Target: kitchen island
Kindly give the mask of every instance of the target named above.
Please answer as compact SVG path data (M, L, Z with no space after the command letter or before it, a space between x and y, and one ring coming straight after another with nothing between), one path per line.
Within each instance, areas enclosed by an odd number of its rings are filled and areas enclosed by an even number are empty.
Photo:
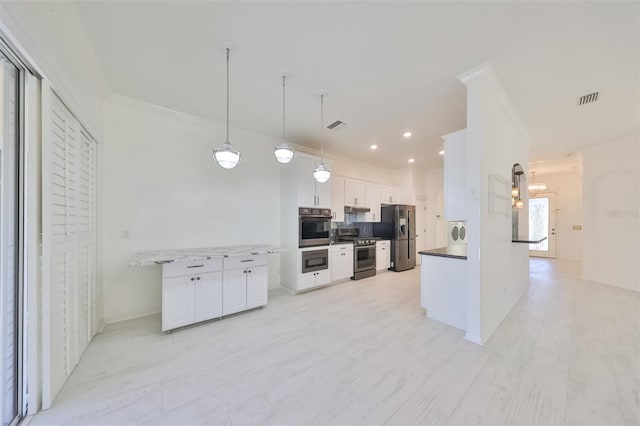
M279 248L268 245L242 245L187 249L146 251L136 254L129 263L130 267L162 265L162 331L167 332L180 327L264 306L268 304L268 254L281 252Z
M427 317L466 331L467 285L467 258L466 245L457 245L421 251L418 253L422 256L421 275L421 305L426 311Z

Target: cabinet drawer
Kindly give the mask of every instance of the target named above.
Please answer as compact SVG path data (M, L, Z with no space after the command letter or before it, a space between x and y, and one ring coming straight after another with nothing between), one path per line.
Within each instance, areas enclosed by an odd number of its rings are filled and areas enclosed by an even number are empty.
M212 259L206 259L194 261L176 262L165 264L163 265L162 270L163 278L196 274L212 272L217 272L222 270L222 258L214 258Z
M337 252L352 251L353 249L353 244L351 243L347 243L343 244L335 244L331 246L331 252L333 253Z
M390 247L390 241L388 240L383 240L381 241L377 241L376 244L377 247Z
M262 266L267 266L268 260L266 255L257 255L253 256L249 255L250 256L237 256L226 258L224 260L224 270L249 267Z

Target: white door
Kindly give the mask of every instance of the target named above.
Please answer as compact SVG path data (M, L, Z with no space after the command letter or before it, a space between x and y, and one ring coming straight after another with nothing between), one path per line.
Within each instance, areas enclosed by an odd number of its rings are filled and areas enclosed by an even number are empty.
M365 222L380 222L381 206L381 193L379 185L371 184L366 184L365 189L365 196L366 206L370 208L370 212L365 214Z
M315 182L316 206L322 208L331 208L331 179L324 183ZM312 175L311 179L314 179Z
M416 218L416 261L417 265L421 264L421 257L417 252L427 249L427 203L426 198L416 198L416 206L415 210Z
M547 237L547 239L537 244L529 244L529 252L531 256L551 258L556 258L556 203L554 194L542 194L542 195L530 198L528 201L529 239L534 240Z
M258 267L252 267L248 269L247 282L246 286L247 290L246 299L246 308L249 309L266 305L268 301L268 266L260 266Z
M226 315L246 310L247 294L247 274L246 269L233 269L224 271L223 288L223 314Z
M195 283L195 322L203 321L222 316L222 310L223 284L222 272L215 272L197 275Z
M190 324L194 322L195 276L180 276L178 277L170 278L163 280L162 299L162 330L164 331Z

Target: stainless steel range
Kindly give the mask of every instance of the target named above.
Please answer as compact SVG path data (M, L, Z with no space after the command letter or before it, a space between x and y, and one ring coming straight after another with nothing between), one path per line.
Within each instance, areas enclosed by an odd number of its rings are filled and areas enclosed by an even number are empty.
M362 237L358 235L358 229L338 229L338 241L354 242L354 273L352 279L356 280L377 275L376 274L376 237Z

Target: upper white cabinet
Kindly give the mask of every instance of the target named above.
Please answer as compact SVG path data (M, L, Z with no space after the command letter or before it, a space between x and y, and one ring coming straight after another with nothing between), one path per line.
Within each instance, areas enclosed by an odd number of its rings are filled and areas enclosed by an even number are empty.
M382 204L397 204L401 203L401 191L397 188L385 186L380 186L380 198Z
M319 159L309 158L298 155L296 159L298 166L299 197L299 207L312 207L331 208L331 179L325 183L318 183L313 176L314 171L320 163Z
M365 222L380 222L381 206L381 193L380 186L375 184L371 184L367 183L365 186L365 198L366 206L370 208L370 212L365 214Z
M332 220L336 222L344 222L345 192L345 179L337 177L332 177L330 181L331 183L331 198Z
M365 188L365 182L357 181L349 179L345 179L345 188L344 192L345 196L344 204L350 206L364 206L366 205L365 201L366 197Z
M467 220L467 142L466 128L459 131L443 136L444 144L444 197L445 217L447 221L463 221Z

